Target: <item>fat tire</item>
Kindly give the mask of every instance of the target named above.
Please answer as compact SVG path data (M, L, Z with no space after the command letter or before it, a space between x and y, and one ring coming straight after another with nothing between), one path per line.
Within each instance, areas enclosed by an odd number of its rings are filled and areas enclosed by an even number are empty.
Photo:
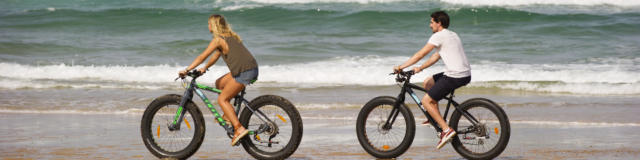
M376 149L370 144L367 136L365 132L365 124L368 117L371 111L378 106L383 105L388 105L392 106L396 103L397 99L393 97L387 96L382 96L374 98L365 104L359 113L356 123L356 131L359 142L363 149L371 155L377 158L395 158L401 155L406 152L411 145L413 141L415 134L415 120L412 113L405 104L401 104L399 107L400 114L405 118L406 127L407 129L403 141L395 149L386 151L381 151Z
M184 110L191 114L195 121L194 127L197 128L193 138L189 144L182 150L175 152L171 152L164 150L156 144L153 138L151 131L151 125L154 115L161 108L167 105L179 105L182 98L182 96L174 94L169 94L157 98L150 103L147 107L142 117L141 122L141 135L144 143L146 147L152 154L161 159L166 158L185 159L191 156L198 150L202 143L204 138L205 132L205 126L203 116L201 112L195 104L191 100L184 106Z
M506 114L502 108L494 102L488 99L482 98L474 98L464 102L460 105L460 109L467 110L471 107L478 106L484 106L492 112L498 118L502 131L499 139L495 147L487 152L479 154L472 153L471 151L467 150L461 142L458 136L453 137L452 143L452 147L461 155L465 158L470 159L492 159L498 156L505 150L509 140L510 136L510 125L509 120ZM463 115L457 111L452 114L449 125L455 130L459 129L458 128L458 122Z
M278 106L288 114L292 123L292 134L288 144L282 149L278 151L274 152L268 152L261 150L254 145L251 141L249 136L244 137L241 141L243 148L252 156L257 159L272 160L277 160L284 159L292 155L296 151L300 144L302 138L303 132L303 125L301 117L298 111L292 103L286 99L280 96L274 95L264 95L257 97L250 102L248 107L254 110L258 110L262 107L267 105L271 105ZM254 114L250 110L245 108L241 113L239 121L244 126L248 126L250 118Z

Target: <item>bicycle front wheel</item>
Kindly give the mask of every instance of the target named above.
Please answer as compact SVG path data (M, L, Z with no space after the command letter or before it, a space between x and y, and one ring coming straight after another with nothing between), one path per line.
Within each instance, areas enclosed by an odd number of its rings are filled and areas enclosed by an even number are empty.
M282 97L274 95L264 95L256 98L250 102L248 108L243 109L239 119L242 125L252 132L241 140L244 149L256 159L285 159L294 153L298 147L301 141L303 129L302 120L298 111L290 102ZM254 113L250 109L255 111Z
M506 113L495 103L490 100L481 98L476 98L465 101L460 106L460 108L468 113L472 117L477 120L478 123L474 125L471 120L457 111L452 114L449 125L458 133L452 140L452 145L459 154L468 159L493 159L503 152L508 143L510 135L510 125Z
M415 121L413 115L406 105L402 104L394 111L394 105L397 100L393 97L384 96L382 97L377 97L369 101L361 110L357 118L356 127L357 136L360 144L368 153L377 158L395 158L406 152L412 143L415 135ZM390 117L393 122L386 126L387 121ZM397 114L397 116L392 116L392 114Z
M148 150L154 155L159 158L167 158L186 159L195 153L203 142L205 127L204 120L201 112L193 102L189 101L183 108L184 116L181 123L177 128L172 129L169 127L173 122L179 107L179 103L182 97L179 95L171 94L157 98L148 106L143 115L141 122L141 135L144 143Z

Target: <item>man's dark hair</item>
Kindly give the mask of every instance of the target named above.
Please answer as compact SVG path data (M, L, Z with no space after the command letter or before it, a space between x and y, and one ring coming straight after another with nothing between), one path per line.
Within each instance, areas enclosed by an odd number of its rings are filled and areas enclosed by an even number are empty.
M432 18L433 18L434 22L441 23L441 24L443 27L444 28L448 28L449 24L449 18L448 14L443 11L436 11L429 16Z

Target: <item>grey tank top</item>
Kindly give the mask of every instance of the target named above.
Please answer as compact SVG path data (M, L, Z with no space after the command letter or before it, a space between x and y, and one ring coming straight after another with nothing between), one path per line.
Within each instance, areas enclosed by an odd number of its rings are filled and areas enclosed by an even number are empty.
M223 59L227 65L231 72L232 76L236 77L242 72L258 67L256 60L243 44L240 41L233 37L224 37L220 37L225 40L228 45L229 49L228 53L222 55Z

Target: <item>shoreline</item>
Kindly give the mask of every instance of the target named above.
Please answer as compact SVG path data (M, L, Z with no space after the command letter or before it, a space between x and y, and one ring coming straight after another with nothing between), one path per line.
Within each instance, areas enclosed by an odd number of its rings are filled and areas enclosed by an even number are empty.
M156 159L146 148L141 140L139 130L140 116L132 115L92 115L70 114L15 114L0 113L1 119L9 125L2 129L1 147L0 158L19 158L52 159L58 158L73 159ZM639 135L632 135L640 131L640 127L633 126L619 127L569 127L555 126L547 127L535 125L512 123L512 133L508 148L496 159L567 159L578 158L613 159L628 159L640 156ZM300 147L289 159L375 159L364 151L358 143L353 128L355 121L346 119L303 119L304 127L304 135ZM210 118L205 118L207 129L205 141L197 152L189 159L254 159L240 147L230 147L226 146L229 140L221 131L222 129L212 123ZM453 159L461 158L449 145L440 150L436 150L434 146L437 140L432 128L419 125L416 128L416 137L410 149L398 159ZM605 140L601 135L610 135Z

